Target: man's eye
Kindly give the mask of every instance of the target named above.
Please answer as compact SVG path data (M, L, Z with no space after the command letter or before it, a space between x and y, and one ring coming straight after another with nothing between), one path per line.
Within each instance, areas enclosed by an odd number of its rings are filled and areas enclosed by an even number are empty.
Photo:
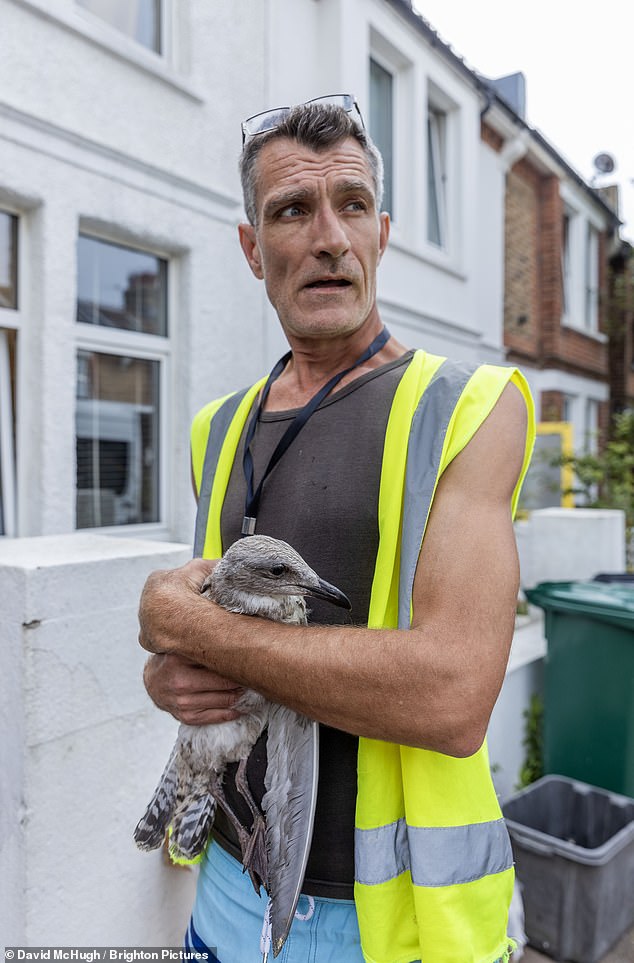
M355 212L364 211L368 208L365 202L359 200L355 200L348 203L345 208L346 211L351 211Z
M303 213L301 208L297 205L292 204L284 208L279 212L279 216L289 218L295 218L299 216Z

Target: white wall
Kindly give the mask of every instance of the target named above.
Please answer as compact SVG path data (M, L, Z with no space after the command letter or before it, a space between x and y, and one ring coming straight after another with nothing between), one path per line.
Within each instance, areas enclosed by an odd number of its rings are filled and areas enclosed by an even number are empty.
M194 898L195 872L168 867L160 853L144 854L136 850L131 835L159 778L176 735L176 721L151 705L140 678L145 655L136 642L138 595L149 571L181 565L190 555L187 546L78 534L0 541L0 635L4 668L0 678L1 768L0 831L0 942L4 945L179 946Z

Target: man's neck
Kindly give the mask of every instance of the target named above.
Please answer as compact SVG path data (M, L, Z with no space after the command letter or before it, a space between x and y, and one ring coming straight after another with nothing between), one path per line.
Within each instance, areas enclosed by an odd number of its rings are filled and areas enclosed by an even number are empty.
M369 346L382 329L381 321L376 325L348 336L327 338L319 340L295 339L289 336L292 353L291 359L282 373L272 386L265 407L266 411L281 411L300 407L306 404L335 374L352 366ZM365 374L402 356L407 349L391 336L386 344L369 359L348 373L337 385L336 391Z

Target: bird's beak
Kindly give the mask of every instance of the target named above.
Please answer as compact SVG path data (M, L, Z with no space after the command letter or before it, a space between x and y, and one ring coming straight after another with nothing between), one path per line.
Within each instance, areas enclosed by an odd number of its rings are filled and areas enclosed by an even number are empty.
M352 606L347 596L335 586L322 579L318 579L317 582L305 587L307 595L328 601L337 606L351 610Z

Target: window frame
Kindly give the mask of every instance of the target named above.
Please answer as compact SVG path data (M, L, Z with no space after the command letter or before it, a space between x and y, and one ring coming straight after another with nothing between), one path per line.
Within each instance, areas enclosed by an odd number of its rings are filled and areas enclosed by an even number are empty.
M562 184L561 191L563 205L561 247L561 325L584 334L601 342L607 341L607 336L600 329L600 267L601 249L600 236L604 229L587 208Z
M370 112L370 134L381 152L384 164L384 193L383 210L387 210L393 223L397 223L396 208L396 179L395 175L396 163L395 149L396 143L396 120L398 69L373 49L371 48L368 59L368 80ZM375 139L371 124L372 108L372 68L373 64L390 77L390 120L391 124L390 137L390 148L389 167L386 163L385 151ZM389 172L389 190L387 186L387 176ZM388 206L386 203L386 197L390 202Z
M158 35L158 49L149 46L122 30L106 19L83 5L79 0L73 0L73 5L80 18L86 18L89 24L99 29L105 28L109 32L113 32L119 39L123 38L125 42L130 43L165 62L170 63L172 52L171 36L172 12L172 0L159 0Z
M447 251L449 234L447 187L449 178L448 171L447 137L448 119L447 113L435 107L432 103L428 101L426 124L426 164L427 168L426 187L427 210L426 225L426 242L441 251ZM431 237L431 199L430 186L432 182L435 201L434 207L437 217L438 241Z
M599 333L599 306L600 284L600 254L601 250L599 232L591 222L587 220L586 225L584 251L584 322L586 330L593 334Z
M423 126L424 152L424 164L422 175L424 183L423 242L426 255L438 265L458 267L461 254L460 246L462 202L464 187L464 161L461 149L462 132L461 127L464 117L464 105L456 100L432 75L427 75L424 102L425 118ZM436 163L435 169L436 195L440 202L440 222L441 244L437 243L430 238L429 226L430 204L429 181L429 165L430 119L432 147Z
M77 240L80 235L166 260L167 304L167 332L165 336L103 326L75 320L75 395L77 400L78 357L80 351L84 351L158 362L158 457L157 461L158 479L158 521L107 526L78 528L75 508L74 530L132 537L167 534L169 530L170 483L169 462L167 455L170 423L173 347L172 333L175 301L174 286L174 259L168 252L117 234L95 230L80 222ZM75 464L75 506L77 491L77 468ZM76 445L76 424L73 420L73 430Z
M20 402L21 388L21 353L20 340L24 324L23 301L25 260L24 253L24 220L22 212L0 201L0 213L17 218L16 271L16 308L0 307L0 496L2 500L2 529L0 537L16 537L18 533L19 506L18 502L19 482L18 451L20 436L17 414ZM5 334L8 330L14 332L16 340L15 355L15 405L11 387L8 345ZM7 370L9 374L8 380L2 376Z

